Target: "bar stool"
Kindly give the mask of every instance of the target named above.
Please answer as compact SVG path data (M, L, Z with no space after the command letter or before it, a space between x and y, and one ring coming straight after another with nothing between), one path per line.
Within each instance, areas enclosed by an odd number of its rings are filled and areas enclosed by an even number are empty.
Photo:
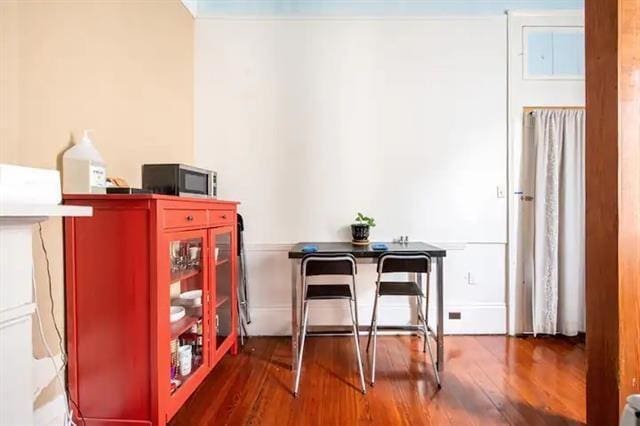
M376 295L366 350L368 352L373 335L373 353L371 369L371 385L373 386L375 382L376 354L378 319L379 298L383 296L405 296L416 297L418 310L417 314L418 320L418 326L421 326L424 337L423 353L428 350L438 388L441 388L440 380L429 340L430 332L427 321L429 297L429 289L431 266L431 257L425 253L390 252L379 256L377 267ZM426 294L423 293L422 288L414 281L382 281L382 276L387 273L407 273L426 274ZM424 298L426 310L423 310L422 303Z
M302 338L298 355L297 369L293 394L297 397L302 367L302 360L305 342L309 312L309 301L334 300L340 299L348 301L351 315L356 355L360 378L362 393L366 392L359 342L359 330L355 284L355 277L357 270L355 256L348 254L340 255L308 254L302 258L301 267L303 294ZM351 276L350 284L307 284L307 277L314 276L341 276Z

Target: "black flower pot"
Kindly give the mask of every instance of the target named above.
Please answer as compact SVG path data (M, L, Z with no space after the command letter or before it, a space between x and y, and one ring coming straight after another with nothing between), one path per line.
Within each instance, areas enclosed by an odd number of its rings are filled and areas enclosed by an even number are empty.
M352 234L352 238L354 243L368 243L370 227L368 224L357 223L351 225Z

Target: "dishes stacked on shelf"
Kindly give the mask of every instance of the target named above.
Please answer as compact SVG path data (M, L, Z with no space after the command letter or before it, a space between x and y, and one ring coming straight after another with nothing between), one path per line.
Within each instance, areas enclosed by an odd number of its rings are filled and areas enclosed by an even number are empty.
M173 304L170 308L170 322L173 323L178 321L183 318L186 314L185 308L181 306L173 306Z
M203 361L203 339L202 316L202 297L203 293L201 289L187 291L182 293L171 301L172 307L172 313L174 308L182 310L183 316L173 323L174 331L171 333L174 338L171 342L171 391L175 392L193 372L199 368Z
M171 296L171 362L170 380L172 393L182 386L203 364L203 349L204 345L203 330L203 284L204 278L202 272L202 239L195 238L187 240L171 241L169 248L170 260Z
M171 358L171 369L170 373L171 393L175 392L190 376L196 370L203 364L203 336L202 319L197 319L191 326L170 342Z
M195 244L186 243L179 241L171 242L170 250L171 266L170 272L173 280L178 279L199 273L201 269L201 248L200 243Z
M176 306L180 306L184 308L189 316L202 317L202 290L193 290L185 292L181 293L180 296L172 300L172 305Z

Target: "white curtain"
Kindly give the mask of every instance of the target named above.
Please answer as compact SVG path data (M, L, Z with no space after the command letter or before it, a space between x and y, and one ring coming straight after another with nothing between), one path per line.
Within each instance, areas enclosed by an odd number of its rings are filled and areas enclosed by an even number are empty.
M553 109L532 111L532 126L528 140L533 143L530 151L533 163L529 169L532 174L533 216L533 240L531 269L532 281L532 316L534 333L574 335L585 330L585 185L584 168L585 136L585 113L581 110Z

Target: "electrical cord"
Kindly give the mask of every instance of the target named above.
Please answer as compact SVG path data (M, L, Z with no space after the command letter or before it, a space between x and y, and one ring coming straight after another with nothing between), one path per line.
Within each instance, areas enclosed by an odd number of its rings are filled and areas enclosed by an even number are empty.
M37 290L35 278L35 268L32 272L32 279L34 299L36 306L35 312L38 322L40 335L44 346L56 370L56 378L63 390L65 400L66 414L65 425L70 426L77 426L73 419L73 412L69 403L74 406L83 425L87 425L78 405L71 396L66 381L62 379L60 373L64 371L68 364L67 354L65 350L63 337L55 317L55 307L53 295L53 289L50 262L43 235L41 223L38 223L38 228L41 245L45 258L48 283L48 294L51 306L50 312L52 321L57 334L61 357L62 365L58 368L52 351L47 342L44 334L42 320L38 306L37 295Z
M58 366L55 359L53 352L48 344L44 334L44 329L42 320L38 306L37 292L35 278L35 269L32 272L32 281L34 297L34 302L36 306L35 315L37 319L39 334L44 347L54 367L56 379L63 390L65 394L65 425L75 425L72 419L72 414L66 397L67 395L66 386L60 375L66 367L65 355L61 354L61 359L62 365Z
M52 320L58 339L60 351L63 357L63 362L66 366L66 352L64 348L64 340L61 332L55 319L55 308L53 296L52 284L52 280L49 257L44 240L41 222L38 223L39 236L46 263L46 269L48 281L49 291L50 307L50 311Z

